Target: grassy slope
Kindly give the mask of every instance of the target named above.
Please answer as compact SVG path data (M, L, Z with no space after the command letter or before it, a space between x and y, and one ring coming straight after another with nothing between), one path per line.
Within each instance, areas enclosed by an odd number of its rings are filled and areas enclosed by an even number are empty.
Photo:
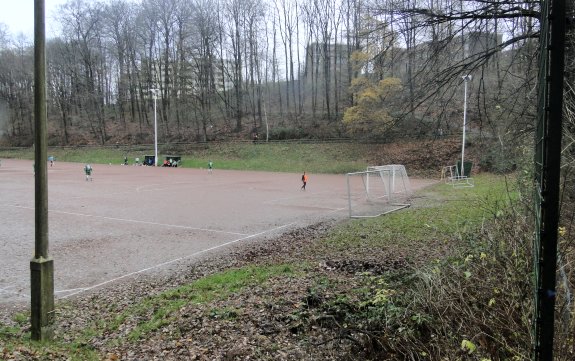
M369 162L370 145L348 143L334 144L330 143L320 144L274 143L265 144L238 143L210 143L210 146L189 148L173 146L168 153L182 156L182 167L205 168L209 160L213 160L215 168L224 169L232 169L285 172L301 172L305 170L315 173L342 173L365 169ZM50 148L48 154L55 157L57 161L76 162L98 164L119 164L123 162L125 155L132 165L137 156L142 161L145 155L154 154L153 149L136 147L128 148L103 148L86 147L82 148ZM13 149L11 150L0 150L0 157L11 158L33 159L34 155L32 149ZM160 154L167 154L160 150ZM164 159L159 155L159 160Z
M209 160L213 160L215 168L228 169L294 172L298 173L305 170L311 173L343 173L363 170L367 165L398 164L405 165L409 174L418 176L427 175L437 177L442 166L453 164L459 156L460 140L447 138L442 140L418 140L391 144L333 143L306 143L290 142L253 144L248 142L162 145L159 148L159 161L163 161L163 155L169 154L182 156L182 167L205 168ZM47 153L60 161L100 164L121 164L127 155L130 164L134 163L135 158L144 159L144 155L154 154L153 147L147 146L120 146L116 147L83 147L49 148ZM0 158L13 158L33 159L34 155L32 148L20 149L0 149ZM467 146L468 158L478 164L478 157L474 155L477 147Z

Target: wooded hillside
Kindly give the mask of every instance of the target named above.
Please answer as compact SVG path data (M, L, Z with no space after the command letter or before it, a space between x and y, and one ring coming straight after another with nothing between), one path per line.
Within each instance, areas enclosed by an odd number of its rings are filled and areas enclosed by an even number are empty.
M532 124L536 49L538 2L499 2L413 1L393 2L380 0L373 2L333 0L319 2L304 0L261 0L239 1L196 0L92 1L68 1L56 14L46 14L57 19L62 31L47 43L49 119L52 144L131 142L150 142L153 136L153 122L157 118L159 138L165 141L203 141L230 136L248 138L258 131L260 137L348 137L386 139L397 136L419 137L460 132L463 107L463 75L473 75L469 87L469 127L501 144L514 141ZM32 40L11 34L7 28L0 26L0 126L6 143L25 146L32 143L32 97L33 77ZM374 91L382 79L395 85L384 91Z

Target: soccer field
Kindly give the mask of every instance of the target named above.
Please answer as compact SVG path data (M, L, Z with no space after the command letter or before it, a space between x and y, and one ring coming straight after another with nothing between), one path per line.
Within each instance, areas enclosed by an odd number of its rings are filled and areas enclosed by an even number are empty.
M66 297L144 273L158 271L178 262L188 262L210 252L215 252L233 244L239 244L280 234L290 229L327 219L348 217L348 204L345 175L317 175L308 169L309 179L306 192L301 190L301 174L284 173L228 171L215 169L211 174L205 169L174 168L110 165L93 165L93 181L86 181L81 163L57 163L48 168L49 254L54 260L54 281L56 298ZM0 305L29 301L30 263L34 250L34 178L32 161L4 159L0 167L0 216L4 225L0 228ZM434 182L412 180L412 188L417 189Z

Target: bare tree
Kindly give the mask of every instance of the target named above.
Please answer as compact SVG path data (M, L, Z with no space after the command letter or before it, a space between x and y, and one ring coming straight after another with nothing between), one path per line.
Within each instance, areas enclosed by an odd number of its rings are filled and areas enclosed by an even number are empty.
M385 20L369 31L389 32L391 28L397 29L397 24L401 24L402 43L407 46L405 51L399 50L400 56L394 57L396 63L407 64L407 71L398 74L408 86L407 98L410 105L406 112L419 119L419 127L425 127L423 119L428 116L452 118L450 102L454 99L461 100L462 75L473 74L472 90L475 100L473 115L479 123L498 106L506 114L512 114L508 121L515 123L528 120L534 109L525 104L534 104L529 99L532 95L534 71L533 64L534 48L529 49L529 45L537 36L537 26L532 25L538 15L533 1L519 4L512 2L418 2L414 0L407 2L377 2L368 11ZM499 67L507 67L498 73L488 67L499 57ZM492 32L496 21L498 30L506 34L506 40L502 41L502 34ZM499 99L485 99L486 94L500 94ZM377 56L385 58L391 49L387 49ZM502 81L505 76L509 81ZM480 92L475 87L483 88Z
M117 105L120 118L126 129L126 104L128 104L129 99L128 95L130 87L130 65L128 55L128 44L134 41L131 38L135 32L132 25L135 21L135 16L133 7L125 0L115 0L105 6L104 17L104 22L106 35L112 43L112 50L115 56L115 63L117 67L117 76L113 80L117 85L114 103Z
M218 47L219 34L221 33L217 17L218 13L213 10L217 8L217 3L211 0L198 0L193 3L194 16L193 14L193 32L196 34L189 50L189 56L191 60L190 69L192 75L191 84L192 86L194 110L197 115L197 124L202 130L197 132L201 137L201 141L207 141L207 126L212 123L213 102L216 100L216 70L217 64L215 52Z
M262 3L257 1L246 4L249 6L246 10L248 13L246 40L246 64L247 92L249 104L250 114L253 120L253 129L257 128L258 120L261 125L262 118L261 95L261 62L265 55L261 51L262 46L260 44L265 28L264 22L265 10Z
M289 114L292 107L291 103L293 102L293 110L296 114L298 107L296 94L294 66L294 52L299 52L295 45L298 16L298 1L276 0L275 5L279 33L284 47L285 66L285 83L286 105Z
M17 138L24 139L29 139L33 134L33 110L32 106L33 96L32 52L31 47L22 40L16 47L0 51L0 96L6 101L8 108L8 122L7 126L8 134Z
M70 43L70 48L77 60L74 79L75 103L76 111L80 113L86 118L88 127L103 145L107 140L106 128L106 121L104 105L104 83L106 70L102 68L104 64L102 22L102 3L88 3L82 0L62 5L61 11L64 32L67 36L66 41Z
M516 129L526 127L534 108L524 105L532 103L539 3L533 2L495 2L439 0L328 0L252 0L246 1L194 0L144 0L140 6L126 0L115 0L104 3L79 0L66 3L57 14L63 30L59 46L67 52L52 64L57 74L52 80L69 89L58 89L67 99L67 109L61 101L53 103L59 118L66 117L60 124L66 134L71 124L89 129L100 142L107 142L107 127L114 114L126 130L129 121L137 121L144 138L149 131L152 100L149 89L160 88L160 123L165 136L182 137L188 127L195 127L200 139L207 139L209 126L220 123L240 132L248 115L255 129L261 126L265 110L292 127L306 112L313 123L324 118L334 129L345 109L354 104L353 93L347 90L354 78L365 76L379 80L391 77L399 77L404 85L403 101L388 108L410 121L411 131L424 134L432 129L456 129L454 105L462 101L462 74L472 74L471 92L473 121L485 135L501 138L500 144ZM10 102L15 128L30 133L24 96ZM0 44L14 56L19 56L18 42L8 42L5 29ZM16 86L14 69L7 67L0 77L6 81L3 89ZM270 89L264 97L262 89Z
M4 23L0 23L0 51L7 49L9 46L8 40L9 38L9 32L8 28Z
M242 119L244 114L243 93L243 85L244 81L243 77L244 59L243 45L245 40L242 34L245 34L246 18L245 8L246 2L241 0L231 0L225 7L225 13L230 19L227 24L227 33L230 43L230 47L231 57L233 62L232 79L234 86L235 103L234 106L234 116L236 123L235 130L239 132L242 128Z
M72 118L73 88L74 74L75 70L72 66L74 58L71 52L69 44L62 39L54 39L47 44L47 59L48 77L47 81L48 87L48 96L52 103L51 105L57 109L60 115L64 144L70 143L70 129L73 125Z
M174 60L171 50L174 46L174 37L177 31L177 13L179 4L178 0L146 0L144 3L145 15L149 20L149 24L157 30L155 34L158 38L157 43L150 39L151 50L155 52L150 54L151 73L153 74L155 85L160 89L161 107L160 112L165 134L170 135L169 121L170 119L170 101L174 91L172 83Z

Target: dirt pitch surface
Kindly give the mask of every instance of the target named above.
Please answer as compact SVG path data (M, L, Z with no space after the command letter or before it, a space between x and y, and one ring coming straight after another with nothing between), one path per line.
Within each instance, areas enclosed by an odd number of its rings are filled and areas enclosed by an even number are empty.
M228 247L277 236L291 229L325 220L346 218L349 214L345 175L310 174L306 191L301 190L300 174L214 170L211 174L205 169L172 168L111 165L93 165L93 181L85 181L83 164L56 162L53 167L48 167L49 217L49 254L54 260L55 298L64 298L133 278L143 273L166 272L173 265L184 262L196 262L206 255L221 252ZM34 178L32 161L3 159L0 168L0 272L0 308L30 302L30 263L34 250ZM412 189L416 190L436 181L410 179Z

